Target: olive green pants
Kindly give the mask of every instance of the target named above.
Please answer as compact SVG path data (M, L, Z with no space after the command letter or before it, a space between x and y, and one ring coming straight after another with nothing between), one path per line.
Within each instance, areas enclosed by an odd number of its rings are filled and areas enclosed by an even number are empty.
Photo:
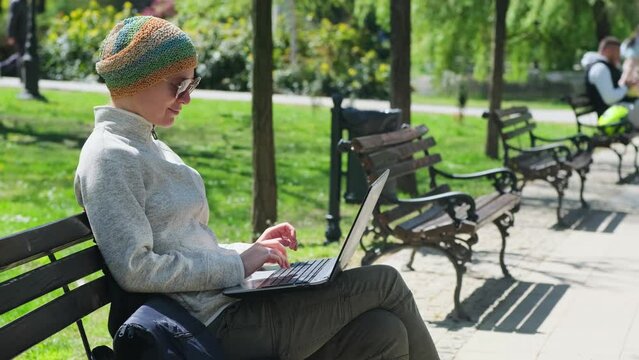
M248 297L226 309L219 319L209 326L219 340L226 355L231 359L255 359L276 358L284 360L295 359L439 359L432 339L420 315L412 295L398 272L392 266L376 265L343 271L332 283L321 287Z

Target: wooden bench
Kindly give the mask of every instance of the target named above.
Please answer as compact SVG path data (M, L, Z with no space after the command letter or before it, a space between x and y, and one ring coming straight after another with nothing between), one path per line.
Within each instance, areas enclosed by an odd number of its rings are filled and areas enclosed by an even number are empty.
M486 224L493 223L499 230L502 240L499 259L504 276L510 276L504 261L508 230L514 223L514 213L519 210L520 196L516 189L516 178L514 173L505 168L493 169L477 173L462 175L449 174L434 167L441 161L441 155L429 153L436 141L431 137L425 137L428 131L424 125L407 127L391 132L354 138L350 141L341 141L341 150L350 150L357 154L365 171L369 183L373 181L386 169L390 169L389 180L375 209L372 231L376 240L368 249L362 240L362 246L366 252L362 264L368 264L384 252L398 246L412 246L413 251L406 267L411 270L416 250L423 246L434 248L444 253L452 263L456 272L457 280L453 298L457 317L469 319L460 302L460 292L467 261L471 261L472 247L478 240L477 230ZM491 181L495 192L476 198L465 193L452 191L449 185L438 183L442 179L460 179L474 181L481 179ZM424 170L418 175L427 177L427 189L421 194L410 194L411 198L401 198L396 189L396 179L407 174L418 174L418 170ZM401 244L387 242L389 235L401 240Z
M563 224L561 214L564 192L568 185L568 180L574 170L579 176L581 181L580 196L582 207L588 206L583 196L586 177L592 162L592 150L589 137L581 134L560 138L547 138L539 136L534 133L536 125L527 107L514 107L507 109L497 110L494 117L485 112L484 117L489 117L492 121L496 121L503 147L504 155L504 165L519 175L519 190L523 190L526 183L533 180L544 180L554 187L558 195L557 215L558 223Z
M112 355L109 348L101 346L91 350L81 319L102 307L110 302L107 281L103 273L104 263L101 255L92 239L92 233L86 216L84 213L0 239L0 271L2 278L0 285L0 315L17 317L0 328L0 358L11 358L15 356L75 323L77 327L88 359L105 359ZM11 310L18 309L32 300L48 295L54 299L22 315ZM59 289L64 291L58 296Z
M144 358L155 357L155 351L162 351L161 344L168 343L167 347L178 357L196 353L201 358L224 359L221 348L212 335L204 333L206 328L176 302L161 295L127 293L118 286L108 272L101 254L93 241L93 235L86 214L82 213L42 226L5 237L0 239L0 316L0 359L12 358L75 323L88 360L111 360L117 358L138 358L143 351ZM109 335L119 341L113 341L119 357L107 346L103 345L91 348L81 319L107 304L111 305L108 322ZM141 324L174 324L181 321L176 331L170 329L159 331L155 329L152 336ZM126 327L119 328L142 304L147 315L152 313L160 318L146 318L142 314ZM170 339L184 338L184 331L191 332L191 337L184 342L172 343ZM27 303L38 298L36 305ZM160 325L163 329L168 325Z
M574 113L578 132L588 134L591 138L592 148L596 147L607 148L613 151L618 157L618 163L617 170L619 182L623 182L624 178L622 175L622 160L628 146L634 147L634 161L635 173L639 172L638 156L639 152L639 147L633 141L639 134L627 121L622 121L602 126L597 124L598 115L589 98L585 95L576 95L574 96L567 96L562 99L569 104ZM613 147L613 143L623 146L624 151L619 151Z

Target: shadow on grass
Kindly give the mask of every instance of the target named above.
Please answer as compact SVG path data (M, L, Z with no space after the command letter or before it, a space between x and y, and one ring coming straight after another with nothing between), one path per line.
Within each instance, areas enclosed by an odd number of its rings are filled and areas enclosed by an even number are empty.
M30 122L24 122L20 119L12 119L0 118L0 137L8 141L10 136L17 136L17 138L10 141L21 144L27 144L47 142L63 144L69 147L76 148L81 148L86 140L89 132L86 128L78 126L75 130L67 128L63 129L59 132L55 131L40 131L34 128ZM13 126L7 126L8 122L13 122Z
M517 281L511 278L502 278L498 279L488 279L468 297L462 301L462 305L473 321L464 321L456 319L453 312L449 313L445 320L433 323L434 325L452 330L458 330L468 327L474 327L478 330L498 332L529 334L535 334L568 290L570 285L526 282Z

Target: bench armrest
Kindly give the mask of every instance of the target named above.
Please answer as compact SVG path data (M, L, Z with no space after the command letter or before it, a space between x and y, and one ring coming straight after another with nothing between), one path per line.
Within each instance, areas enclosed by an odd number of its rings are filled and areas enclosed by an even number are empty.
M549 138L536 135L533 135L535 139L540 140L546 142L553 142L572 141L570 142L579 141L588 141L589 137L583 134L575 134L573 135L555 138Z
M430 196L407 199L396 199L393 201L397 204L421 204L436 203L445 206L446 212L455 223L457 226L464 220L476 221L478 217L476 213L476 207L474 199L468 194L460 192L446 192ZM466 216L465 218L458 217L456 209L463 205L467 205Z
M462 174L451 174L433 167L433 170L438 174L451 179L468 180L485 178L492 181L494 189L501 194L508 192L512 193L517 191L517 179L515 173L509 169L504 167L490 169L478 172Z
M541 141L554 143L570 141L577 150L579 152L587 151L591 150L591 141L590 137L584 134L579 133L572 135L563 137L555 138L549 138L533 135L534 138Z
M556 161L561 161L562 158L570 158L571 156L570 150L566 145L559 143L552 143L544 145L525 148L521 148L514 146L510 146L510 148L524 154L535 155L539 155L545 153L550 153Z

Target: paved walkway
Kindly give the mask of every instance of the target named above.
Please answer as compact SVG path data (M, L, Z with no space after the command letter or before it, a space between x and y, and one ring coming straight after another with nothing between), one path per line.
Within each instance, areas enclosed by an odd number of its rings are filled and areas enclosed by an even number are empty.
M562 230L555 227L555 191L544 183L531 183L524 189L522 209L517 213L507 248L506 262L515 280L507 280L502 277L498 262L499 236L493 226L480 230L473 260L465 274L461 299L474 321L454 321L450 316L455 278L453 267L444 256L425 250L416 256L413 272L401 272L413 290L423 317L427 322L443 360L558 359L639 359L639 178L633 177L628 185L616 185L615 159L610 151L602 150L595 153L595 161L586 185L586 199L590 205L590 210L580 210L578 200L579 179L573 175L566 197L566 206L570 228ZM401 269L410 253L407 249L378 260ZM629 160L624 166L626 174L632 170Z
M59 90L107 93L107 89L104 84L70 81L40 80L38 85L42 89L54 89ZM274 103L285 104L332 107L332 100L327 97L312 97L295 95L275 94L273 98ZM551 109L530 109L535 120L545 122L564 122L574 124L574 116L567 106L565 110ZM208 90L196 89L192 96L196 98L236 101L250 101L252 95L247 92L235 92ZM454 106L441 105L413 104L411 108L413 112L454 115L458 114L458 108ZM389 101L369 100L358 100L352 101L345 99L345 105L352 106L360 109L377 110L389 109L390 105ZM18 78L4 77L0 79L0 87L22 87ZM470 107L465 109L464 113L468 116L481 116L486 109Z

